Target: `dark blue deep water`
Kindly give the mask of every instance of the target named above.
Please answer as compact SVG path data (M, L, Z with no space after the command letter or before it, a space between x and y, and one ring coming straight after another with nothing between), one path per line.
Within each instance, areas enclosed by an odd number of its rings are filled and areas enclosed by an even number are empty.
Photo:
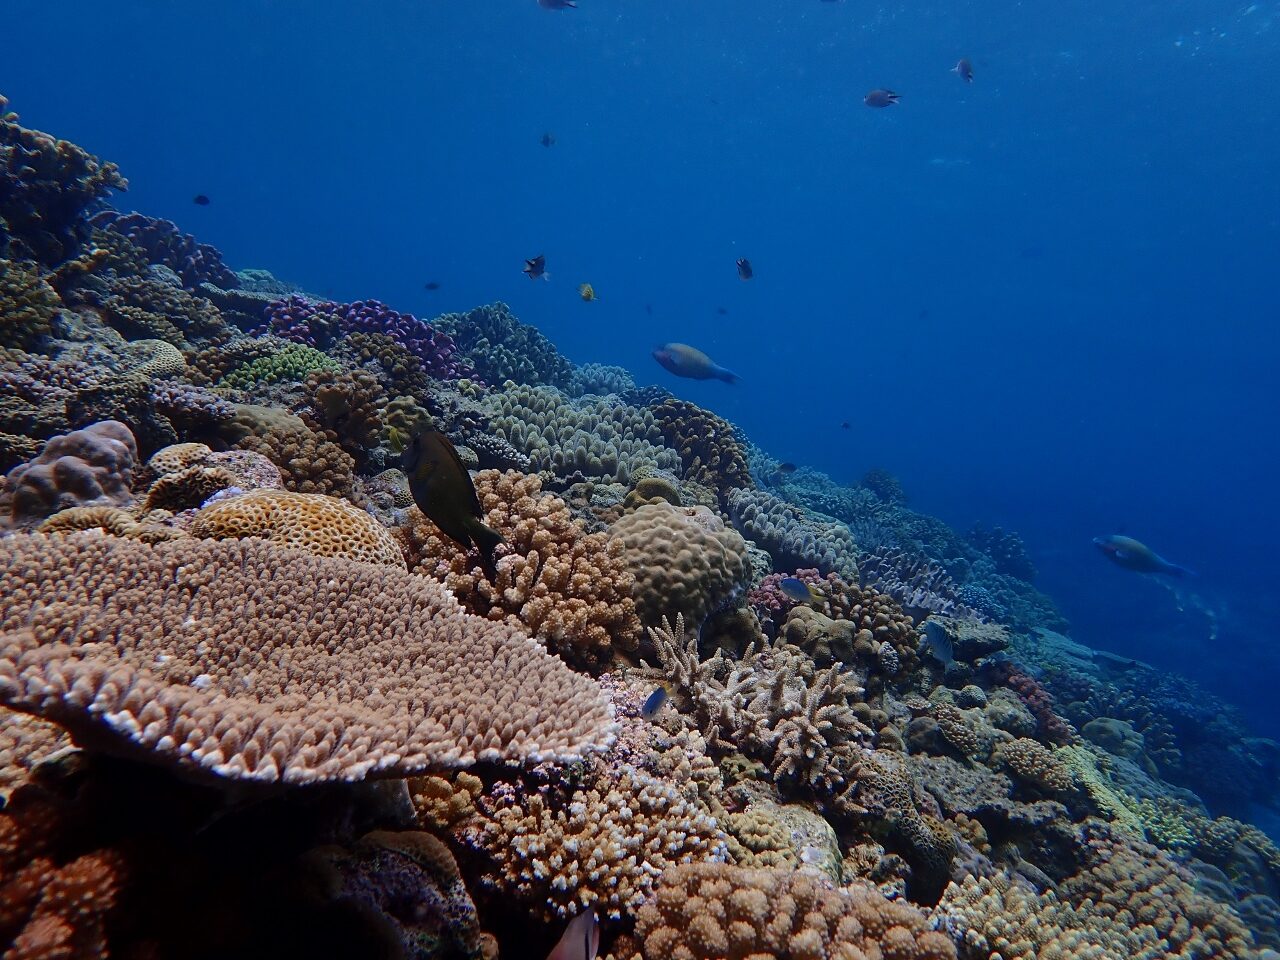
M978 520L1019 530L1079 640L1191 674L1243 707L1260 732L1280 734L1275 706L1277 602L1277 274L1280 227L1280 4L1186 0L1157 4L958 2L901 5L811 0L582 0L578 11L548 12L531 0L118 4L8 0L0 84L25 121L117 162L133 184L118 205L169 218L221 250L234 268L257 266L340 301L372 296L424 316L503 299L575 360L620 364L732 419L770 452L853 483L872 465L897 473L916 507L963 528ZM1089 541L1122 530L1201 573L1182 596L1108 565ZM648 351L666 339L696 343L743 377L739 385L677 381L653 364ZM861 100L875 86L900 92L900 105L873 111ZM529 283L520 265L545 252L553 282ZM971 86L948 70L963 55L975 64ZM733 261L745 255L756 267L750 284L737 279ZM576 286L592 282L601 300L583 304Z

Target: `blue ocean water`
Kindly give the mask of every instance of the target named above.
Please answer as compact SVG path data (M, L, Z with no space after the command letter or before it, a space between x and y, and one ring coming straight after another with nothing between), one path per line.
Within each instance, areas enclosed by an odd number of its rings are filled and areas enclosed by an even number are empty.
M874 465L899 475L915 506L963 528L978 520L1018 530L1079 640L1188 673L1242 706L1261 733L1280 734L1274 703L1277 569L1276 267L1280 246L1280 4L1191 0L1155 5L987 2L905 5L805 0L700 0L681 4L580 0L579 10L546 11L531 0L102 5L11 0L0 85L26 120L118 162L134 185L119 205L175 220L239 267L259 266L335 299L377 298L424 316L503 299L575 360L618 363L732 419L772 453L852 482ZM1181 596L1105 563L1091 537L1123 530L1200 573ZM673 380L648 355L667 339L697 344L743 377L739 386ZM897 90L901 104L872 111L861 100L874 86ZM531 284L519 267L543 252L554 280ZM971 86L948 71L962 55L975 64ZM756 278L740 282L733 261L747 256ZM600 301L580 301L578 283L592 282Z

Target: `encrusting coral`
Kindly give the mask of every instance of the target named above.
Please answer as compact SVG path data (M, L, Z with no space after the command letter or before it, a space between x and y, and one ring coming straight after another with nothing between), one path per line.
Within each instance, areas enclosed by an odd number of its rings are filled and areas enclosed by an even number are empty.
M597 669L607 664L615 651L635 650L642 629L631 594L633 578L623 554L623 544L598 533L587 533L559 498L542 492L539 478L508 471L485 470L476 474L474 481L484 523L504 536L505 544L499 545L495 581L489 581L476 555L462 549L416 509L401 533L412 570L442 582L471 612L488 619L521 626L571 663Z
M614 732L611 711L592 681L574 673L515 630L467 614L437 583L391 568L282 550L258 541L214 542L188 539L150 546L132 540L98 536L22 534L7 539L0 588L8 600L0 620L0 703L55 721L84 742L195 774L247 781L303 783L416 773L430 767L460 767L480 759L568 757L609 742Z

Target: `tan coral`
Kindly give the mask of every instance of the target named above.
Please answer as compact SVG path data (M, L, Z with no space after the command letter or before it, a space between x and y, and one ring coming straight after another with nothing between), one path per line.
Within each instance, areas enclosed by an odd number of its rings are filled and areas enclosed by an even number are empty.
M682 614L689 624L700 624L709 612L728 602L745 587L751 572L745 541L706 507L682 508L663 502L645 504L618 520L610 529L611 535L625 542L627 559L635 578L635 597L640 617L647 625L656 626L662 618Z
M108 506L75 507L60 511L42 522L38 529L44 533L64 533L100 529L114 536L131 538L149 543L155 543L185 537L182 531L157 523L138 520L130 511Z
M511 471L485 470L473 478L485 524L502 534L507 544L499 547L496 578L491 582L480 566L476 555L463 550L417 510L412 511L412 525L402 531L413 569L443 582L469 610L488 619L520 625L572 663L594 669L607 665L616 649L635 650L641 629L632 597L632 576L623 557L623 545L599 533L588 534L559 497L541 493L541 479Z
M404 568L404 560L396 539L370 515L344 500L317 494L303 494L274 490L255 490L214 502L200 510L189 528L192 536L210 539L240 539L257 536L280 546L305 550L318 556L340 558Z
M615 733L611 709L592 680L574 673L519 632L469 615L439 585L401 570L278 549L260 541L214 542L190 539L150 546L112 536L33 534L7 537L0 573L0 703L60 723L82 742L208 777L266 782L305 783L413 774L432 768L458 768L483 760L573 757L610 742Z
M1050 793L1058 794L1073 791L1077 782L1070 767L1055 756L1053 751L1033 739L1019 738L998 747L997 754L999 761L1018 779Z
M420 821L427 829L446 830L475 813L475 801L482 791L483 781L464 770L450 777L435 775L411 778L407 782L411 799Z
M51 723L28 715L0 708L0 800L5 799L15 787L26 779L31 770L42 762L70 745L70 740L62 729Z
M872 888L858 885L836 890L812 873L781 870L755 870L718 864L694 864L674 868L663 874L655 899L638 910L635 933L619 940L609 960L771 960L778 957L805 960L956 960L955 947L945 935L929 928L928 916L907 903L890 901Z

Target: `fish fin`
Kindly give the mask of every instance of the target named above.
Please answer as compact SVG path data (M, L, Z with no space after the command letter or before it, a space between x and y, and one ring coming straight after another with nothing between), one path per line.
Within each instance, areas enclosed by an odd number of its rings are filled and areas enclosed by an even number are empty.
M543 280L548 282L551 280L551 276L550 272L544 270L541 276Z
M482 569L492 584L496 578L496 565L494 555L498 545L506 542L504 537L478 520L473 520L468 526L468 531L479 552Z
M741 379L736 373L721 367L717 367L716 373L716 377L729 384L737 384Z

